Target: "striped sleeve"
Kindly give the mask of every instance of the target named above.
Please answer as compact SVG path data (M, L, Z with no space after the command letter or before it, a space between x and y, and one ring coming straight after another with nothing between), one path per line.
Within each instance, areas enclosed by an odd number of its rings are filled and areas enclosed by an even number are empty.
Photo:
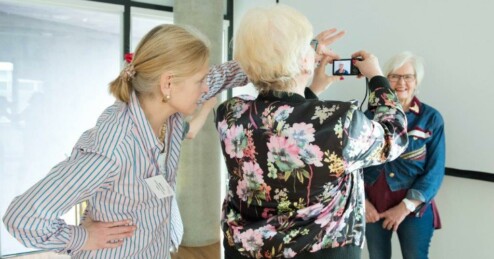
M210 70L207 78L207 82L209 87L209 92L202 96L201 102L209 99L213 96L226 89L243 86L247 84L248 80L247 76L239 66L238 62L234 61L229 61L219 65L213 66Z
M7 230L25 246L51 250L72 255L79 251L88 237L88 232L84 227L67 225L60 217L68 211L75 205L87 199L92 195L102 189L111 186L112 179L116 174L118 165L112 160L94 152L88 152L82 149L74 149L70 157L53 168L46 177L38 182L24 193L13 200L7 210L3 220Z

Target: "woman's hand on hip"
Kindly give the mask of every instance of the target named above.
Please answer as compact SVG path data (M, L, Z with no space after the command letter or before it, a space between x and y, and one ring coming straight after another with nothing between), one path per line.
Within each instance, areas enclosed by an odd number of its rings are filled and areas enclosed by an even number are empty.
M83 228L84 226L88 232L88 237L84 245L80 250L93 250L109 248L115 248L121 246L123 243L124 239L133 236L136 229L136 225L131 225L133 221L129 220L125 220L113 222L100 222L94 221L90 218L88 216L82 224Z

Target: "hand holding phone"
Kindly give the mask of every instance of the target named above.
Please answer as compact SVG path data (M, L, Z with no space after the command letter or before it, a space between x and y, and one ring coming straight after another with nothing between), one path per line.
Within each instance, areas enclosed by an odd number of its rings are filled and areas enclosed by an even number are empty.
M358 67L360 74L370 79L375 76L379 75L382 76L383 74L379 65L379 63L377 57L372 54L365 51L360 51L353 54L352 57L355 61L353 63L354 66Z

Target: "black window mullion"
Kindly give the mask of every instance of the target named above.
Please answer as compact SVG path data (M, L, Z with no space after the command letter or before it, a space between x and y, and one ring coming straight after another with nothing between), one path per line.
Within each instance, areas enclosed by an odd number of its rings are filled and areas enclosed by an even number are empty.
M127 4L131 1L127 0L125 6L124 5L123 25L123 49L124 53L129 53L130 51L130 43L131 23L131 8L130 4Z

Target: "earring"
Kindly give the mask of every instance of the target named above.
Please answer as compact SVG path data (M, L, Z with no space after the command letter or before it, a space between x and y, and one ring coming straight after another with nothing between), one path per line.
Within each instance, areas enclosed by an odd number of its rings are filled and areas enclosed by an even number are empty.
M163 103L167 103L170 99L172 97L168 94L166 95L164 95L162 101ZM168 88L171 88L171 83L168 83Z
M165 103L167 103L171 98L171 96L170 95L167 95L163 96L162 102Z

